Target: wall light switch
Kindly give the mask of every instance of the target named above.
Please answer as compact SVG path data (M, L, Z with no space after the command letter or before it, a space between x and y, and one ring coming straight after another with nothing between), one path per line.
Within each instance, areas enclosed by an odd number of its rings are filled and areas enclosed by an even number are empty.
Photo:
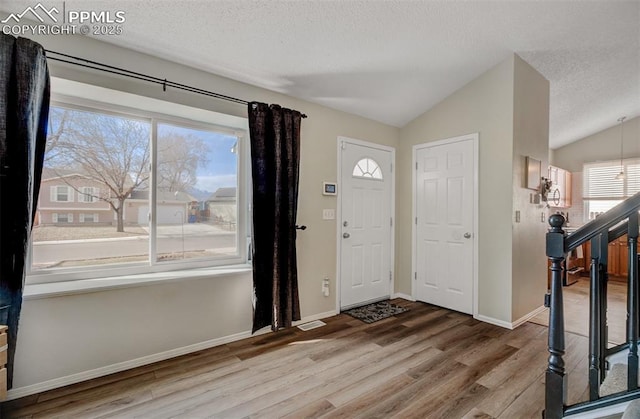
M334 220L335 218L335 209L323 209L323 213L322 216L323 220Z

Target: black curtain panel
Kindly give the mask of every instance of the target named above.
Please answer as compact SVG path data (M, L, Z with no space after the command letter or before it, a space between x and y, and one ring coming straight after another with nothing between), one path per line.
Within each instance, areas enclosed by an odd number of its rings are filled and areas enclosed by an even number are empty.
M0 324L8 324L8 387L12 388L13 364L24 283L26 255L36 207L45 150L50 91L48 69L44 49L38 44L26 39L0 33Z
M291 326L292 321L301 320L298 293L296 250L296 222L300 151L300 129L302 116L300 112L275 105L253 102L248 105L253 185L253 261L254 307L253 332L268 325L275 331L282 328Z

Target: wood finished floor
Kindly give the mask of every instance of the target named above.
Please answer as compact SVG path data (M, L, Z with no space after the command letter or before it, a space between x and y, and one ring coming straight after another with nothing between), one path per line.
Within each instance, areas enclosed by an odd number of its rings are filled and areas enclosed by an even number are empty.
M103 418L198 418L202 417L247 418L540 418L544 403L544 375L548 354L546 348L547 328L529 322L512 331L477 321L468 316L422 303L394 300L397 304L408 307L410 311L370 325L344 314L325 319L326 326L305 332L295 328L251 338L101 378L4 403L2 409L4 418L28 417ZM566 369L568 373L570 404L586 399L587 379L587 339L581 336L567 333Z
M579 278L578 282L562 289L565 311L565 330L574 333L584 336L588 336L589 326L589 297L590 291L589 286L590 282L589 278ZM627 286L624 279L615 279L608 282L607 291L608 335L609 347L626 342ZM548 308L530 320L535 323L548 326Z

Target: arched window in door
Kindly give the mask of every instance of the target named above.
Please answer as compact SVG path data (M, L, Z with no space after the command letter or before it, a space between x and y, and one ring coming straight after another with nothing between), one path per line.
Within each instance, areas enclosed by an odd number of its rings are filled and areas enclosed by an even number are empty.
M370 158L364 158L358 161L354 167L352 174L353 177L374 179L381 180L383 179L382 171L378 163L374 160Z

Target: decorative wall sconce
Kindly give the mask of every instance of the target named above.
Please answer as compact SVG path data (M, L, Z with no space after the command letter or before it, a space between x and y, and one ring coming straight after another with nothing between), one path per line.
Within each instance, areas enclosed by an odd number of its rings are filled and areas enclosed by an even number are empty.
M542 201L547 202L548 200L548 195L550 191L552 186L552 182L549 178L541 177L540 189L540 193Z

